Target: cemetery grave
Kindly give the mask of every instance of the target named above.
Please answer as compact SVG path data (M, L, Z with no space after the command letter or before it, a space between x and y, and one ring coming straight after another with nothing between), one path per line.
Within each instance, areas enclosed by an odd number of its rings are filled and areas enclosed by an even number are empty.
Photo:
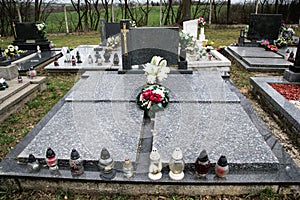
M146 113L137 106L137 96L148 80L140 66L149 62L154 55L165 57L168 65L176 65L179 61L179 39L178 28L130 28L127 20L120 22L121 47L117 48L106 47L99 45L81 45L71 51L67 48L62 48L62 57L45 67L48 71L59 72L80 72L81 78L73 87L0 163L1 187L66 189L72 191L111 192L136 195L147 193L171 194L176 192L184 195L227 194L245 194L264 186L280 187L284 185L298 185L300 178L300 170L275 137L255 112L247 100L234 85L228 76L223 76L223 71L229 70L230 63L216 51L212 51L217 60L205 61L209 67L200 64L204 60L194 61L188 60L188 68L172 68L168 77L159 83L169 90L169 101L166 108L149 117ZM198 175L195 164L204 148L212 165L205 176ZM114 53L120 58L119 63L115 65ZM229 166L229 173L224 176L220 176L220 171L228 172ZM181 174L175 174L177 163ZM110 42L112 37L108 37L105 46ZM132 168L127 162L132 162ZM182 158L185 164L183 169ZM105 36L110 35L105 31Z
M230 57L234 59L242 66L249 71L277 71L282 72L286 69L290 67L292 63L289 57L292 56L294 60L294 55L299 38L294 36L292 38L293 40L291 45L290 41L286 41L286 45L278 44L279 37L281 37L282 22L282 18L281 14L251 14L250 17L249 27L248 30L241 30L238 45L236 46L229 46L225 49L225 53ZM270 47L275 47L275 51L268 48Z

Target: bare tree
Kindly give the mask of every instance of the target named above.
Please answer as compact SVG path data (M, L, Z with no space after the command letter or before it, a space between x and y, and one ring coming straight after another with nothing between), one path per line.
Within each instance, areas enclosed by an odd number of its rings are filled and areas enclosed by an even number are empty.
M81 15L81 9L80 0L77 0L77 3L75 0L71 0L72 5L76 12L78 17L78 21L75 29L77 31L81 31L83 30L82 19L83 15Z

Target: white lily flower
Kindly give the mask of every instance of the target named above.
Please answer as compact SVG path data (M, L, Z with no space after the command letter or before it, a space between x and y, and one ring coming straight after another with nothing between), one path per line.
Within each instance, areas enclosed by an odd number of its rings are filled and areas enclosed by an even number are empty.
M147 82L151 84L154 84L156 81L156 76L154 75L148 75L147 78Z

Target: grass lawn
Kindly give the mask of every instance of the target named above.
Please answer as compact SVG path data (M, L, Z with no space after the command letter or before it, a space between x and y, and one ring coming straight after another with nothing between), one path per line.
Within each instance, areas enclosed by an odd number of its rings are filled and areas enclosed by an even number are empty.
M77 75L72 74L66 75L50 76L43 70L38 71L39 75L47 76L47 89L39 95L33 101L29 102L19 111L11 115L5 122L0 125L0 161L4 158L7 153L14 148L14 147L44 116L70 89L78 79ZM84 199L93 198L93 196L72 194L64 191L58 191L55 193L51 193L39 191L25 191L21 192L13 190L0 190L0 199L72 199ZM77 45L100 44L100 36L98 32L90 32L88 33L76 33L67 35L63 34L50 34L46 37L55 43L57 47L67 46L74 49ZM205 34L207 39L209 39L215 42L214 47L225 46L236 43L239 35L239 29L213 29L207 28ZM233 81L246 97L249 97L249 77L255 76L255 73L250 73L241 68L237 63L232 62L231 73L231 78ZM268 195L262 197L267 198L273 195L273 197L280 197L276 194L271 191L267 190L259 194L253 194L253 197L259 199L263 195ZM97 199L133 199L124 195L109 196L101 195L103 196L97 196ZM196 199L188 197L173 196L171 197L163 197L163 199ZM2 47L11 43L14 38L5 38L2 44ZM268 75L279 75L277 73ZM144 199L149 199L149 197L145 197Z

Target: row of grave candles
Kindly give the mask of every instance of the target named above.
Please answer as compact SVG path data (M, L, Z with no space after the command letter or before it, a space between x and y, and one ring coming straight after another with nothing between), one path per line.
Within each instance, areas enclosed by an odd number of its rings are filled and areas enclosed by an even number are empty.
M70 50L68 49L66 54L64 62L66 63L70 63L73 65L71 66L76 66L76 63L82 63L81 57L79 51L76 52L76 59L75 56L70 54ZM102 65L103 61L101 56L97 50L94 56L95 56L95 63L99 64L97 65ZM104 59L105 59L104 61L105 63L109 63L111 61L109 60L111 56L109 51L110 50L106 49L103 55ZM113 59L113 64L117 66L118 64L119 66L119 58L117 53L115 53ZM93 58L90 54L87 59L88 59L88 64L93 64L94 62ZM59 63L57 57L54 62L54 66L59 66Z
M110 155L109 151L105 147L101 151L100 160L99 158L98 166L100 169L100 177L105 180L110 180L116 177L116 169L114 169L114 161ZM182 180L184 177L184 168L185 164L183 158L183 154L180 148L176 148L172 154L169 164L170 171L169 173L169 177L174 180ZM154 146L150 154L150 160L148 177L152 180L158 180L162 178L162 163L160 157L160 155ZM198 157L195 162L195 171L198 176L202 178L206 176L211 166L206 150L203 150ZM83 174L84 172L83 160L81 158L77 150L73 149L71 152L69 163L69 167L72 175L77 176ZM229 168L226 157L223 154L219 159L215 166L215 172L217 176L221 178L225 177L229 173ZM49 147L46 152L46 163L48 167L51 172L59 172L58 159L54 151ZM122 169L123 174L127 178L131 178L134 173L134 168L131 162L128 158L125 158ZM28 170L31 172L37 172L40 170L41 166L40 162L36 159L34 155L30 154L28 160Z

